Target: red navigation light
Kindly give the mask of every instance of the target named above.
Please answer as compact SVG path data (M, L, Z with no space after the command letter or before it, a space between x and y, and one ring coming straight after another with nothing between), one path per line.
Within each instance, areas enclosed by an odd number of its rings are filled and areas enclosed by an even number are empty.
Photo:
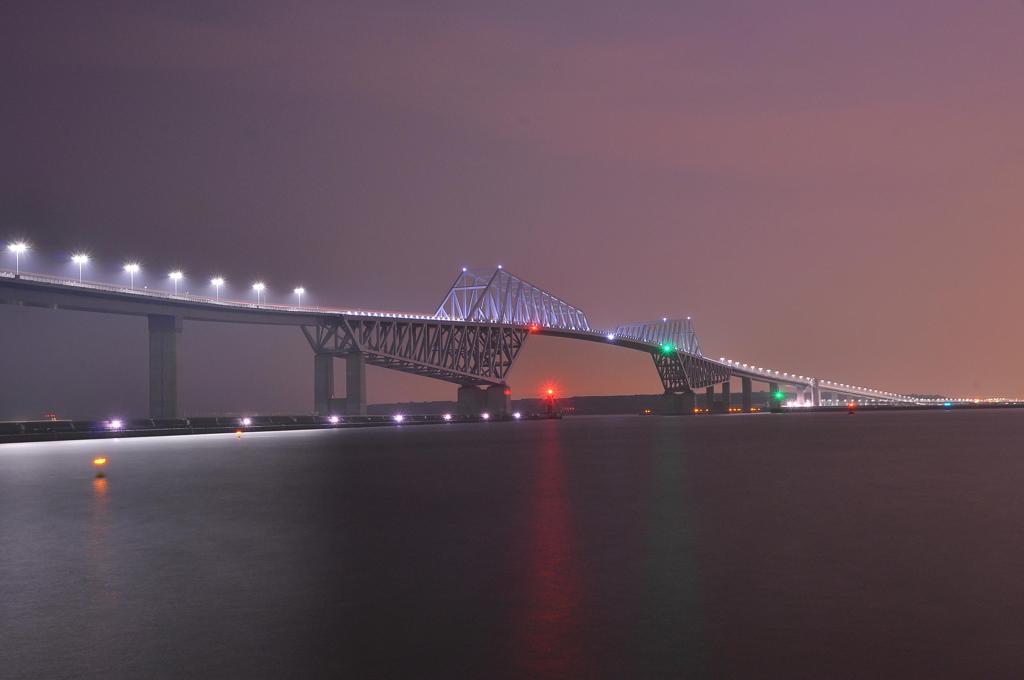
M506 388L504 391L504 395L506 396L510 396L511 394L511 390L510 388Z
M554 394L554 390L552 388L548 388L546 391L547 395L549 395L550 396Z
M540 328L538 324L531 324L529 327L529 331L533 333L539 332Z

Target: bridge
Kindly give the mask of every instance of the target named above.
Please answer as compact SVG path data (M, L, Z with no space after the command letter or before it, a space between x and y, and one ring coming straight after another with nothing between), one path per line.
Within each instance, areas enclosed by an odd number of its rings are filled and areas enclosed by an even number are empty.
M723 357L714 359L704 356L690 317L622 324L612 329L594 329L581 309L501 268L462 270L432 314L246 302L122 286L0 269L0 303L147 317L149 341L149 413L154 419L179 417L178 377L180 369L178 342L185 321L298 326L313 353L313 404L316 414L366 415L366 365L371 365L442 380L457 385L459 412L465 415L509 413L511 394L506 378L529 335L546 335L611 345L649 354L664 388L664 413L693 413L695 391L704 390L713 404L717 387L721 391L724 410L729 410L731 378L740 379L743 411L752 411L752 382L765 383L773 395L784 385L797 393L792 406L836 403L921 404L941 401L758 367ZM346 397L335 398L333 359L344 358Z

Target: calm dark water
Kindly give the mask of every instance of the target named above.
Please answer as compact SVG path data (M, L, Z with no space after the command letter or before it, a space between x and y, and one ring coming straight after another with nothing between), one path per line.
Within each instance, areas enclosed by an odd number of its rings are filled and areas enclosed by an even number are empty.
M0 446L0 678L334 678L1021 677L1024 671L1024 411L668 418L612 417L389 429L207 436ZM92 480L91 458L100 453L111 458L106 482Z

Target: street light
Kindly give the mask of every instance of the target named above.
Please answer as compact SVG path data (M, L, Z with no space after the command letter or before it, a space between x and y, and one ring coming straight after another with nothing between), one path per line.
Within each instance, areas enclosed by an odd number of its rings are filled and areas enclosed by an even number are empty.
M297 296L298 300L297 306L301 308L302 302L302 297L305 292L305 288L300 286L295 288L293 292Z
M140 271L140 264L132 262L124 265L124 271L128 273L130 277L130 288L134 290L134 275Z
M265 284L262 282L255 282L252 287L256 293L257 299L257 307L260 303L260 297L261 293L265 290Z
M183 278L183 274L180 270L177 270L170 272L169 277L174 283L174 294L177 295L178 293L178 282Z
M82 253L79 253L72 255L72 262L78 265L79 271L79 281L81 284L83 277L83 266L89 262L89 258L88 254Z
M218 277L211 278L211 285L215 286L216 296L216 300L220 301L219 300L219 296L220 288L224 285L225 281L223 277Z
M16 258L16 276L20 276L20 255L23 254L29 250L28 244L23 241L19 241L8 244L8 250L14 253Z

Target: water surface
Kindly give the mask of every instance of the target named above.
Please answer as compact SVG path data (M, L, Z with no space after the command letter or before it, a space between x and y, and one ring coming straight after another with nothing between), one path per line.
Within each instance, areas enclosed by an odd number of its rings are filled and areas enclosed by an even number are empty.
M750 677L1021 677L1024 668L1024 503L1024 411L982 411L728 416L683 418L599 417L550 421L160 438L1 445L0 462L0 678L358 677L597 678ZM107 480L94 480L91 459L100 453L110 457Z

